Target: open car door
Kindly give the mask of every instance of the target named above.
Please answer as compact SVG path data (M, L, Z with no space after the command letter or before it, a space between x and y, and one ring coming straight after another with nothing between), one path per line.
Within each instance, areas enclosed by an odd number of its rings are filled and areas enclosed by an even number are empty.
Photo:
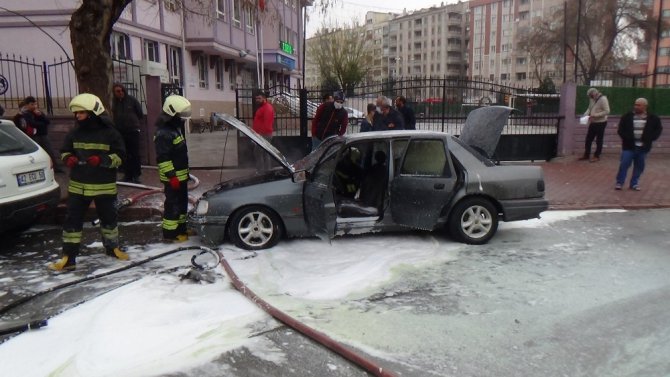
M335 232L337 217L337 209L334 200L334 195L332 181L337 161L338 152L344 144L343 142L333 142L323 154L320 160L312 170L309 179L305 182L303 190L303 205L306 223L309 230L315 235L324 240L328 240L334 236Z

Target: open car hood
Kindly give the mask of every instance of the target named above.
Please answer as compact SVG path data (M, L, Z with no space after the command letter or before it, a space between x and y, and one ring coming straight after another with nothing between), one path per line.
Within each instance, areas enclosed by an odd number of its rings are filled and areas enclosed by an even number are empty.
M504 106L488 106L478 108L469 113L459 139L479 151L484 153L486 157L491 158L495 151L504 127L513 108Z
M262 148L292 173L296 172L295 171L291 164L281 152L267 140L258 134L252 129L240 120L228 114L222 113L213 113L213 118L222 120L247 136L255 143Z

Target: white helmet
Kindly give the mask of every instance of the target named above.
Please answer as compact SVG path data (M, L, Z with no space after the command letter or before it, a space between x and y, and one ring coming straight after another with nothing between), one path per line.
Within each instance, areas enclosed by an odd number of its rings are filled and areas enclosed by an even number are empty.
M186 118L191 116L191 104L189 100L182 96L178 95L171 95L166 98L162 110L167 114L171 116L179 115L179 117Z
M101 100L96 96L92 94L88 93L83 93L73 97L69 105L69 109L72 113L79 111L89 111L97 115L102 114L105 110Z

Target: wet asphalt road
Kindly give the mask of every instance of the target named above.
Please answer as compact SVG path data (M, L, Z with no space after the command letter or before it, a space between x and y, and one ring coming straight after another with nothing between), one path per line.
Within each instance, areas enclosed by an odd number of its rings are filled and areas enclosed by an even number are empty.
M339 339L353 339L390 357L371 357L400 376L663 376L670 375L670 268L670 209L606 213L594 213L536 228L502 228L489 244L482 246L456 245L459 257L453 261L403 271L400 278L388 282L364 298L321 307L310 307L309 317L318 319L319 330ZM225 353L208 365L172 375L177 376L331 376L360 376L366 374L342 359L273 320L258 324L257 337L283 351L286 359L274 363L244 348ZM47 228L14 237L5 237L0 254L0 286L6 293L0 297L2 305L40 290L47 262L57 257L60 233L59 228ZM5 315L2 320L15 320L42 315L47 316L160 268L159 262L57 295L37 300ZM121 229L124 244L140 247L160 239L160 228L154 223L125 225ZM103 265L111 262L97 249L86 251ZM96 229L86 229L84 244L97 238ZM436 234L436 242L453 244L449 238ZM92 267L76 270L82 277L93 271Z

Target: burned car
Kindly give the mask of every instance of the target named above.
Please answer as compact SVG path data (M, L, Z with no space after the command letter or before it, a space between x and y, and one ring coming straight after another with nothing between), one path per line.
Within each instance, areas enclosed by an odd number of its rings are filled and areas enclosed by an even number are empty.
M284 237L312 237L331 238L337 235L408 230L448 231L455 240L470 244L483 244L489 241L497 231L499 221L512 221L536 218L547 208L543 172L540 166L498 166L488 158L494 151L511 109L506 107L492 106L473 111L469 116L459 137L440 132L410 130L371 132L331 137L306 157L291 163L272 145L234 117L224 114L216 115L261 146L281 165L264 173L225 181L203 194L189 214L189 226L195 229L207 244L221 244L227 238L241 249L262 249L272 247Z

